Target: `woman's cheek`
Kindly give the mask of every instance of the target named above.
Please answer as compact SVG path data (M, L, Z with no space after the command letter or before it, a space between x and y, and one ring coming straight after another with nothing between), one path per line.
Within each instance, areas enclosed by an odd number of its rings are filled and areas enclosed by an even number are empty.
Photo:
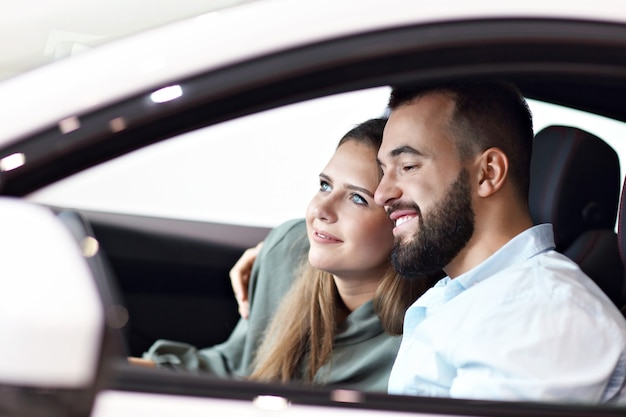
M394 227L385 212L384 217L377 216L369 221L367 226L363 229L366 231L366 238L368 246L368 252L372 254L374 257L382 259L387 259L388 255L392 249L394 240L392 231Z

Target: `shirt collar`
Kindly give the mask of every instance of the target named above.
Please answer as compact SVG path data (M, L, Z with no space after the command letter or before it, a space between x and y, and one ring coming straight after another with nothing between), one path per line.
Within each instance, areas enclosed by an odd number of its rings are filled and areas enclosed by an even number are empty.
M512 265L523 262L539 254L549 250L555 249L553 229L551 224L541 224L528 229L516 236L488 258L476 267L453 279L449 277L444 278L438 283L446 287L444 291L444 298L448 300L452 298L474 285L498 273Z

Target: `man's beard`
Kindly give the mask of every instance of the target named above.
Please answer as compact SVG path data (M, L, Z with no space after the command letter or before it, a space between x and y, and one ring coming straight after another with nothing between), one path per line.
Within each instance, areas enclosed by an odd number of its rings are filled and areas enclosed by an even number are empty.
M391 257L393 266L400 275L406 278L413 279L442 270L465 246L473 234L475 225L471 199L471 188L469 180L469 174L466 169L462 169L454 183L449 188L443 199L435 205L429 213L423 217L417 205L408 206L398 208L412 208L419 213L419 228L415 235L408 238L396 237ZM397 208L392 207L392 211Z

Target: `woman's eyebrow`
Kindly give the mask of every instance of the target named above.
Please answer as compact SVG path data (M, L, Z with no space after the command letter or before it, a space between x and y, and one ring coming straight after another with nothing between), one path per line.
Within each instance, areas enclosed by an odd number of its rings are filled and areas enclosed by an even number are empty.
M346 184L343 186L346 190L347 189L363 193L371 197L372 198L374 198L374 194L369 190L368 189L351 184ZM327 175L323 173L319 174L320 179L322 179L331 183L333 182L331 178Z
M365 194L371 197L372 198L374 198L374 194L370 191L369 190L355 185L348 184L344 186L346 187L344 188L360 192Z
M332 179L327 175L323 173L320 173L319 175L320 179L327 180L325 181L332 182Z

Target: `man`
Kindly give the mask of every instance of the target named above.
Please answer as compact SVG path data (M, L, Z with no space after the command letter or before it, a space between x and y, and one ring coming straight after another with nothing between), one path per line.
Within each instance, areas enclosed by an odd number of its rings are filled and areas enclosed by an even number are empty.
M502 400L534 400L616 402L625 396L624 382L626 370L626 323L620 313L603 293L572 261L555 251L551 224L533 226L528 207L529 170L533 132L530 112L523 98L513 86L499 82L478 82L425 88L395 88L388 103L391 111L378 157L384 175L375 195L377 204L385 206L394 225L395 246L392 255L394 266L402 276L412 280L442 268L448 275L416 301L406 313L402 344L390 377L389 393Z

